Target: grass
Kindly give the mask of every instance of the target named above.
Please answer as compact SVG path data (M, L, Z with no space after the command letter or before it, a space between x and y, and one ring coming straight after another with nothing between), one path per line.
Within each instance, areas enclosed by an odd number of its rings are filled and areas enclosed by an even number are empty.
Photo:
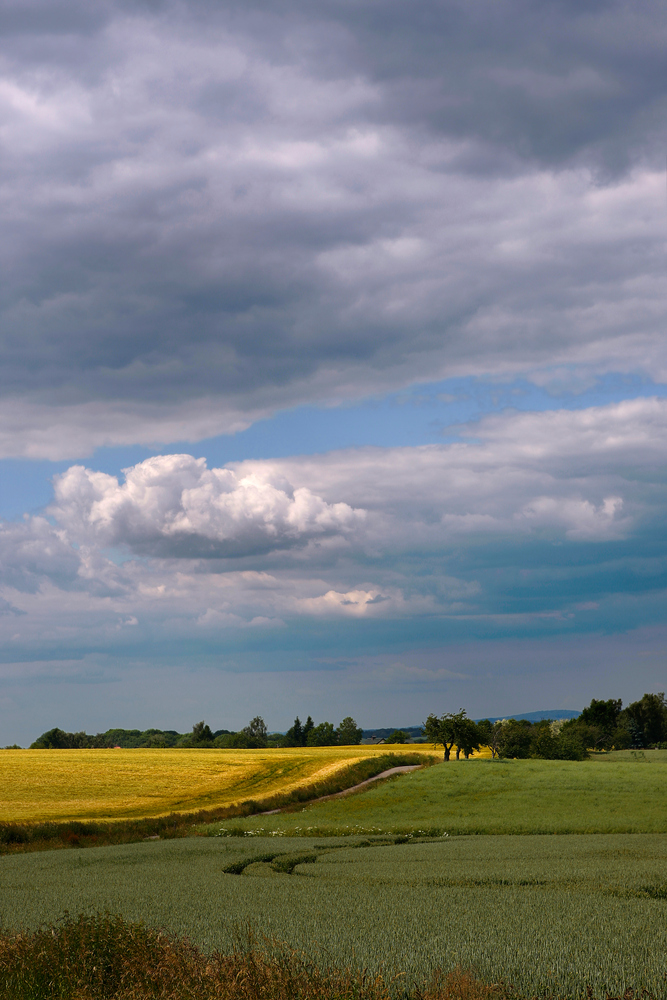
M231 824L237 832L262 835L321 836L348 834L545 834L591 833L667 833L667 798L664 793L667 776L667 751L646 751L644 757L626 757L610 754L585 762L526 760L452 762L401 776L360 794L303 807L299 812L242 819Z
M303 787L325 783L350 766L386 753L386 747L341 747L253 750L196 749L64 750L15 750L0 753L0 823L60 822L94 820L124 820L229 807L248 801L270 803L276 795L286 795ZM410 746L410 751L428 759L433 753L432 748Z
M5 1000L33 1000L38 996L137 1000L154 997L168 1000L262 1000L387 1000L396 991L381 977L370 977L354 970L321 970L294 951L272 947L235 949L231 955L206 955L186 940L163 934L139 924L105 914L71 919L32 934L0 935L0 996ZM416 1000L502 1000L504 989L482 983L460 969L445 976L436 974L427 985L411 992Z
M293 808L308 800L347 789L362 781L400 764L429 764L429 758L422 753L368 755L334 770L324 769L317 774L314 782L288 785L264 799L235 800L230 804L191 813L174 813L154 817L107 821L101 820L76 820L27 824L15 823L0 824L0 854L68 847L86 847L107 844L118 844L159 837L172 838L207 832L206 823L258 813L261 809L282 807Z
M247 927L298 952L325 977L347 968L352 979L365 969L368 976L401 985L412 997L437 970L470 969L484 982L512 985L514 996L583 996L588 985L596 996L622 996L626 989L647 990L657 998L667 997L665 959L667 943L667 835L582 836L476 836L394 844L368 838L276 838L204 837L112 847L18 855L0 859L0 925L9 930L24 929L29 935L67 911L88 916L107 909L132 922L143 920L149 928L167 928L173 935L186 936L204 953L233 957L235 944ZM193 990L187 996L218 995Z

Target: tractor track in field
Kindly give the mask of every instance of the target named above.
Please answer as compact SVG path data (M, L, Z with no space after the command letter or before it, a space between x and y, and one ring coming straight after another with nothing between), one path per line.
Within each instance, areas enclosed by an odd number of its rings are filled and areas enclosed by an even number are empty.
M298 803L299 807L348 795L361 789L378 780L389 777L395 774L409 772L424 766L420 764L414 765L402 765L391 768L341 791ZM293 805L254 814L257 815L274 815L294 808Z

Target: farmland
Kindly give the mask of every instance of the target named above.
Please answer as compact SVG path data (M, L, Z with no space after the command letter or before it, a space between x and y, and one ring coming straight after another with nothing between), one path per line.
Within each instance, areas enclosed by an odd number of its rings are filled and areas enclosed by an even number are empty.
M250 932L294 947L322 968L368 969L407 988L420 987L435 969L472 968L484 981L511 984L515 996L581 997L589 985L597 996L620 996L629 987L667 998L664 957L667 950L667 751L610 753L584 762L480 759L441 764L399 776L360 793L308 805L295 802L278 815L238 815L135 843L6 854L0 858L0 928L33 929L69 914L113 913L188 937L206 953L216 949L226 953ZM44 820L44 806L55 801L56 793L43 788L48 779L71 794L55 817L111 816L117 829L134 816L253 799L264 804L286 789L306 789L363 761L378 768L381 753L401 747L352 747L279 751L9 751L1 756L6 776L16 760L17 775L44 767L40 782L24 784L24 795L37 790L27 815ZM95 843L83 837L60 841L60 846Z
M225 806L251 799L259 803L270 801L272 796L326 781L359 762L399 748L352 746L340 747L255 750L194 749L70 750L13 750L0 753L0 822L11 823L58 822L93 819L118 820L191 812ZM430 758L433 748L412 747L408 750Z
M434 967L472 966L486 981L506 980L528 995L542 990L576 996L589 983L599 997L605 989L618 996L628 984L664 996L664 956L667 949L667 835L550 836L478 836L399 844L358 838L296 839L213 837L11 856L0 859L0 921L4 927L31 927L60 917L65 908L74 913L106 909L187 935L203 948L229 950L237 933L253 928L303 949L321 965L352 966L403 974L401 983L421 982Z
M643 755L609 754L584 762L529 760L478 760L440 765L408 774L357 795L315 804L274 816L250 817L229 824L239 831L289 835L394 834L434 833L468 834L667 833L667 797L663 794L667 778L667 751L646 751Z

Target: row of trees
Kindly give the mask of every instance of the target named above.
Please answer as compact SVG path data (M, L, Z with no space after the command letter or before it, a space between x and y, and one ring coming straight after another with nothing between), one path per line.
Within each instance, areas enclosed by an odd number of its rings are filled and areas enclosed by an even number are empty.
M286 747L311 746L356 745L361 742L363 732L352 717L348 716L336 727L331 723L327 721L315 725L310 715L303 725L297 715L293 724L278 745Z
M457 760L462 752L466 758L486 745L490 748L493 757L584 760L591 750L667 747L667 702L664 693L646 695L623 709L621 699L593 700L575 720L544 720L534 723L527 720L508 719L492 722L488 719L476 722L469 718L465 710L440 716L430 714L424 726L427 741L444 746L444 759L448 762L455 747Z
M639 700L623 708L621 699L598 700L594 699L578 718L567 723L567 731L581 734L590 748L600 750L654 748L667 748L667 701L663 692L657 694L647 693Z
M264 721L260 716L256 717L240 732L212 740L214 745L228 747L308 747L343 745L355 745L361 742L362 730L349 715L336 728L332 723L325 721L316 725L309 714L304 724L298 716L286 734L268 734Z
M30 747L34 749L65 749L121 747L125 748L206 747L238 748L243 749L273 747L351 745L360 743L363 731L350 716L346 717L337 728L328 721L315 725L310 715L304 725L297 717L287 734L269 733L262 717L257 715L241 731L218 730L214 732L203 720L193 725L191 733L183 734L169 730L149 729L145 731L114 729L93 736L83 732L70 733L57 728L44 732Z

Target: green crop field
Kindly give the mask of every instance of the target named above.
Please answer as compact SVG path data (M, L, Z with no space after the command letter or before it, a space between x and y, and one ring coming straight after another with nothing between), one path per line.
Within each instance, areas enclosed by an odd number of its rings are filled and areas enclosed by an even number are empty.
M186 935L205 949L228 949L251 928L302 949L321 965L349 965L401 975L400 983L422 982L433 968L472 967L486 980L511 982L520 993L531 995L541 991L579 997L589 983L597 995L621 995L626 986L649 989L656 998L666 996L667 912L667 835L449 837L427 842L383 843L352 839L203 837L108 847L14 855L0 858L0 921L4 928L33 928L62 914L108 910Z
M328 801L273 816L251 817L230 823L235 829L262 834L310 835L371 834L389 833L476 834L657 833L667 831L667 751L626 752L622 754L607 754L585 762L530 760L477 760L453 762L414 772L357 795Z

